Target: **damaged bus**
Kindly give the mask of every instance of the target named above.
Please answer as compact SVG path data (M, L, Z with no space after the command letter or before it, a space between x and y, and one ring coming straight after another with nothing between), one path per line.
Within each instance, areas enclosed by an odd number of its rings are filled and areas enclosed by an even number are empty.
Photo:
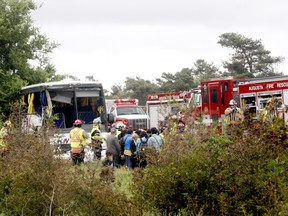
M113 116L107 114L106 109L104 92L102 84L94 81L59 81L57 82L50 82L31 85L22 88L21 93L21 103L26 110L25 122L23 124L23 129L29 132L33 132L39 130L52 115L54 118L54 126L61 135L60 139L57 140L58 144L69 144L69 132L73 126L73 122L77 119L83 120L83 128L87 132L91 132L93 119L100 117L101 119L101 132L108 132L108 122L114 122Z

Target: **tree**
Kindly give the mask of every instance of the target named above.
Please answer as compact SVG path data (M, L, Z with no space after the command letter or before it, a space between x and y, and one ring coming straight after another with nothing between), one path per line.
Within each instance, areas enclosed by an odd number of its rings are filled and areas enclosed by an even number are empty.
M40 34L39 29L31 25L33 22L30 14L32 10L36 10L37 8L36 4L31 0L22 1L18 0L8 1L4 0L0 0L1 13L0 16L0 55L1 63L0 68L9 75L18 74L22 80L26 80L30 84L34 84L33 81L39 82L34 77L42 77L43 73L43 70L49 74L44 76L49 78L55 74L55 70L50 70L54 67L49 66L49 53L51 53L53 49L57 47L57 43L50 43L47 37ZM35 68L31 65L31 63L40 65Z
M235 53L231 55L231 60L223 62L223 66L229 71L223 74L235 77L265 77L269 76L282 75L282 73L275 70L274 66L282 62L284 58L279 56L277 57L272 57L270 51L266 50L262 44L262 40L255 40L236 33L225 33L220 36L220 40L217 42L223 47L230 48L234 49Z
M180 72L176 72L175 75L174 75L170 73L162 73L161 78L157 78L156 81L157 81L159 86L160 86L160 91L163 92L173 92L184 91L188 91L195 86L194 80L193 73L192 69L187 68L183 68Z
M96 80L93 75L89 75L84 78L88 81L96 81Z
M43 82L59 80L63 79L65 75L56 75L56 71L53 65L50 64L49 59L49 54L59 45L54 42L50 43L47 37L40 34L39 29L33 26L33 22L31 16L31 11L38 9L36 5L32 0L9 0L11 1L4 0L0 0L0 69L1 73L0 82L0 86L5 86L4 80L9 81L9 83L13 84L13 88L10 88L2 89L2 94L13 95L17 94L23 85L33 84ZM8 104L17 97L4 97L0 106L1 112L9 113L6 105Z
M19 86L21 86L25 85L25 82L21 79L20 79L18 75L14 75L13 77L4 73L0 68L0 112L2 116L0 116L6 118L8 114L12 105L12 101L14 101L18 96Z
M195 83L198 84L202 81L208 80L212 78L220 77L221 75L218 68L212 63L208 63L204 60L203 59L199 59L194 63L194 67L192 69L193 73L195 76Z
M139 101L139 105L145 105L146 103L148 94L156 93L159 92L159 86L156 84L148 80L145 80L137 76L138 77L134 78L126 77L124 93L125 91L127 95L125 96L132 98L137 98Z
M109 98L115 99L118 98L125 98L129 97L125 92L123 87L121 86L123 85L118 84L114 84L111 88L111 92L110 96L106 97Z

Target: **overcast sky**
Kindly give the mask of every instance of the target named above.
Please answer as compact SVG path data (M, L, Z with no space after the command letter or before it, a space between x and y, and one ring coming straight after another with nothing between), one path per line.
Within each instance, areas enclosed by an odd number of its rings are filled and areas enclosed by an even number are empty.
M260 38L265 48L270 51L272 56L283 56L286 60L277 68L288 75L288 0L282 0L157 0L83 0L79 1L65 0L33 0L38 4L42 3L42 7L33 12L34 25L39 27L41 33L46 35L50 40L60 44L51 56L51 63L55 65L58 73L64 74L70 74L84 80L86 75L92 75L103 84L105 89L109 89L114 84L123 84L127 77L134 77L138 76L147 80L155 81L164 72L176 73L183 68L191 68L197 59L203 59L221 68L221 61L229 59L229 54L234 52L222 47L217 43L221 34L229 32L235 32L256 40Z

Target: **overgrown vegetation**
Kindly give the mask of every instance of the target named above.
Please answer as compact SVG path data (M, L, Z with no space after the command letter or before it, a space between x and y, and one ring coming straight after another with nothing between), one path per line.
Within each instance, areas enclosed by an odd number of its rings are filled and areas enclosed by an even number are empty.
M49 143L49 138L55 131L48 126L39 134L27 134L22 132L19 124L13 125L6 140L9 144L9 151L4 152L0 160L1 169L0 180L0 214L5 215L287 215L288 211L287 200L288 179L287 172L288 166L286 128L281 119L276 119L274 123L268 125L252 124L236 130L224 136L218 132L217 125L207 130L200 124L192 124L183 132L179 132L173 121L169 122L169 131L165 133L165 143L160 154L148 155L148 165L145 169L135 168L132 172L123 168L115 169L104 167L98 160L79 166L73 166L71 162L60 159L54 158L53 147ZM20 116L11 117L14 122L19 122Z

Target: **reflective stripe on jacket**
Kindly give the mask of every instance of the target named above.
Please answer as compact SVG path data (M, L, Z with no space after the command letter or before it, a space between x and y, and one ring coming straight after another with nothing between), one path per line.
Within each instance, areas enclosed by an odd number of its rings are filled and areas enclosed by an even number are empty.
M97 140L97 137L101 137L101 132L98 126L94 126L91 131L90 135L92 140ZM101 141L103 143L104 142L104 138L102 138L98 140Z
M70 143L72 148L75 147L77 148L78 147L84 146L86 144L85 131L81 128L75 128L70 131Z

